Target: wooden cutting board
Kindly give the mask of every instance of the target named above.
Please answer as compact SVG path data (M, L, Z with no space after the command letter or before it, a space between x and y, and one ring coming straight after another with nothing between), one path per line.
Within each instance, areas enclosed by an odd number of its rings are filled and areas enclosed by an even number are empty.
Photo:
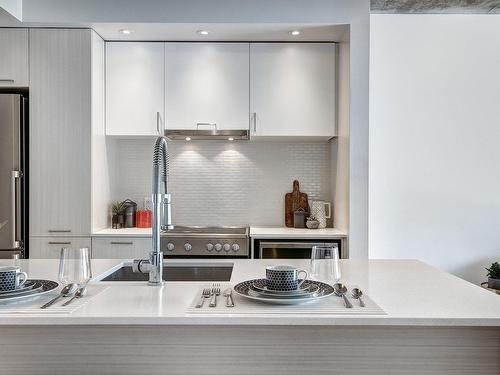
M294 227L294 211L301 210L307 212L311 211L309 209L308 198L307 194L300 192L299 184L299 180L293 180L293 192L285 194L285 227Z

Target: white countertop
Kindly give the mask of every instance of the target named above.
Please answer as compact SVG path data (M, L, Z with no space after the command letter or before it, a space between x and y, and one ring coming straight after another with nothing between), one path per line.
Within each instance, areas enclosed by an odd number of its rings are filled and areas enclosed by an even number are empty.
M282 238L286 239L291 238L318 238L330 238L347 237L347 232L335 228L313 229L292 228L282 227L262 227L250 226L250 237L263 239L266 238ZM97 237L102 236L131 237L147 237L151 236L151 228L130 228L114 229L108 228L93 233L92 235Z
M152 233L151 228L128 228L116 229L108 228L93 233L92 236L95 237L125 237L151 237Z
M113 282L101 283L111 286L68 315L52 315L0 314L0 325L73 325L77 324L94 325L146 325L153 324L178 325L358 325L493 326L500 326L500 296L415 260L341 260L343 282L349 285L357 285L385 311L387 315L299 315L280 313L269 315L246 314L232 315L229 308L227 314L207 315L187 315L186 310L202 285L206 287L208 283L184 282L170 282L161 287L152 287L143 282ZM230 284L251 278L262 277L268 264L291 264L303 268L308 267L308 260L216 260L235 264ZM58 260L17 260L31 278L57 279ZM118 268L122 260L92 260L93 272L96 280L112 268ZM0 260L0 265L9 265L16 261ZM168 260L167 262L185 263L185 260Z
M269 238L282 238L286 239L293 238L305 238L303 239L312 238L331 238L346 237L348 232L333 228L316 229L298 228L276 227L258 227L250 226L250 237L262 239Z

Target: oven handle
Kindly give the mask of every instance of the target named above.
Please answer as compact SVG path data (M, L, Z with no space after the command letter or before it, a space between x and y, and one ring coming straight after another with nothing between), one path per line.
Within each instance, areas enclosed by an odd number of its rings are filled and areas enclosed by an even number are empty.
M264 248L268 247L277 248L293 248L297 249L306 248L311 248L314 246L333 246L338 244L334 242L333 243L329 242L325 243L326 242L260 242L259 247L259 259L263 259L263 252Z

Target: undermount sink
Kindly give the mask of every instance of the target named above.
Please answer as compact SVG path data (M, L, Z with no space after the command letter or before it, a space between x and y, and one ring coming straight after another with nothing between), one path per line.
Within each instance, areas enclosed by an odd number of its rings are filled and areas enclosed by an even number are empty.
M192 281L196 282L209 281L230 281L233 268L233 263L179 263L175 264L168 264L163 267L163 280L168 282L171 281ZM122 281L126 282L137 281L147 281L150 275L146 273L133 273L131 265L123 265L122 267L104 277L99 281Z

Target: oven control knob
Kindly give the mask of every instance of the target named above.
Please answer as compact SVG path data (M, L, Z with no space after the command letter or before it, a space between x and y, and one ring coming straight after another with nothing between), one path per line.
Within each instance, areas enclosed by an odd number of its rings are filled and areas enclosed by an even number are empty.
M215 246L211 243L208 243L206 246L207 251L213 251L214 247Z
M235 243L235 244L232 245L232 251L236 252L239 251L240 247L239 245Z
M216 243L218 244L215 244L215 249L218 253L219 252L222 250L222 245L220 243Z
M175 247L174 243L170 242L167 245L167 249L168 251L172 251L176 248Z
M192 249L192 245L189 243L185 243L184 246L185 251L191 251Z
M227 252L230 251L231 247L228 243L227 243L223 245L223 250Z

